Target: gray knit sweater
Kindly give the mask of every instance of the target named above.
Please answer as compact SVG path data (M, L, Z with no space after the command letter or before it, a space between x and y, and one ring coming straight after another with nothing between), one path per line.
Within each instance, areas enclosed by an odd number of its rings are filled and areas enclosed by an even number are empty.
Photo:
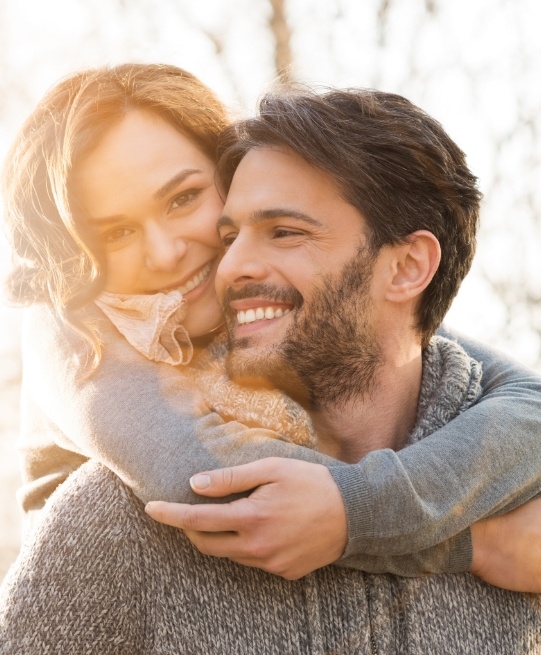
M0 593L0 654L5 655L91 654L102 655L175 654L244 655L325 654L408 655L496 655L541 654L541 597L496 589L467 574L443 575L413 579L371 574L329 565L293 583L263 572L199 554L180 532L154 522L144 514L140 501L108 469L93 461L83 465L51 498L34 535L24 546ZM441 341L433 344L426 354L418 420L409 441L420 440L473 401L478 394L479 370L456 345Z

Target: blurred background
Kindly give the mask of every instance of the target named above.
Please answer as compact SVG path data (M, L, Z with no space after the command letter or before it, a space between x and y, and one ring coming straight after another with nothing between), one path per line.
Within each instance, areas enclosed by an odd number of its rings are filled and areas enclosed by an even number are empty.
M0 157L1 161L20 124L46 90L67 74L84 67L134 61L174 63L192 72L218 92L238 116L253 112L259 95L280 76L319 86L369 86L403 94L437 118L467 154L485 197L477 260L448 316L448 323L501 349L541 371L541 267L539 262L541 219L541 4L536 0L280 0L47 0L0 0ZM20 374L19 337L20 311L0 302L0 581L19 548L20 519L14 494L19 482L16 454ZM5 275L10 265L9 249L0 236L0 275Z

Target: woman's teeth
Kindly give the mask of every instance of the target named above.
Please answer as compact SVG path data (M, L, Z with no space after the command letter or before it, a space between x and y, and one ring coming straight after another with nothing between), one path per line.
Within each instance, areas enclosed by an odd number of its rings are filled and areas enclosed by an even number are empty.
M258 307L246 310L241 310L237 312L237 320L238 324L244 324L253 322L264 319L268 320L281 317L287 315L290 311L290 309L286 308Z
M209 263L195 276L177 289L183 294L183 295L191 291L200 285L208 276L210 272L212 265L213 264Z

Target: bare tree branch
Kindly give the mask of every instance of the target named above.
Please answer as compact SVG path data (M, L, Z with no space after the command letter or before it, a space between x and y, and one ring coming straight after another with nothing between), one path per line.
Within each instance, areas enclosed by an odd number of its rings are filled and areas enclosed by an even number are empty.
M377 14L378 43L380 47L384 47L386 43L386 34L387 30L388 18L391 8L392 4L391 0L381 0L379 6Z
M286 83L292 80L293 76L292 71L291 30L286 17L286 0L270 0L271 10L272 10L269 22L269 27L274 39L275 44L274 55L275 67L278 78Z

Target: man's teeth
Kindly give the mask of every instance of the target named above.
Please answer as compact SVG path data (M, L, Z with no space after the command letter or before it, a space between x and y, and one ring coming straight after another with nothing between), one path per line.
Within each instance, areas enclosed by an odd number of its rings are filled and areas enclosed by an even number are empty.
M209 263L195 276L183 285L179 287L179 291L183 294L185 294L194 289L202 283L208 276L210 272L212 265L213 264Z
M275 318L279 318L286 315L291 311L287 308L259 307L246 310L241 310L237 312L237 320L238 324L245 324L265 319L269 320Z

